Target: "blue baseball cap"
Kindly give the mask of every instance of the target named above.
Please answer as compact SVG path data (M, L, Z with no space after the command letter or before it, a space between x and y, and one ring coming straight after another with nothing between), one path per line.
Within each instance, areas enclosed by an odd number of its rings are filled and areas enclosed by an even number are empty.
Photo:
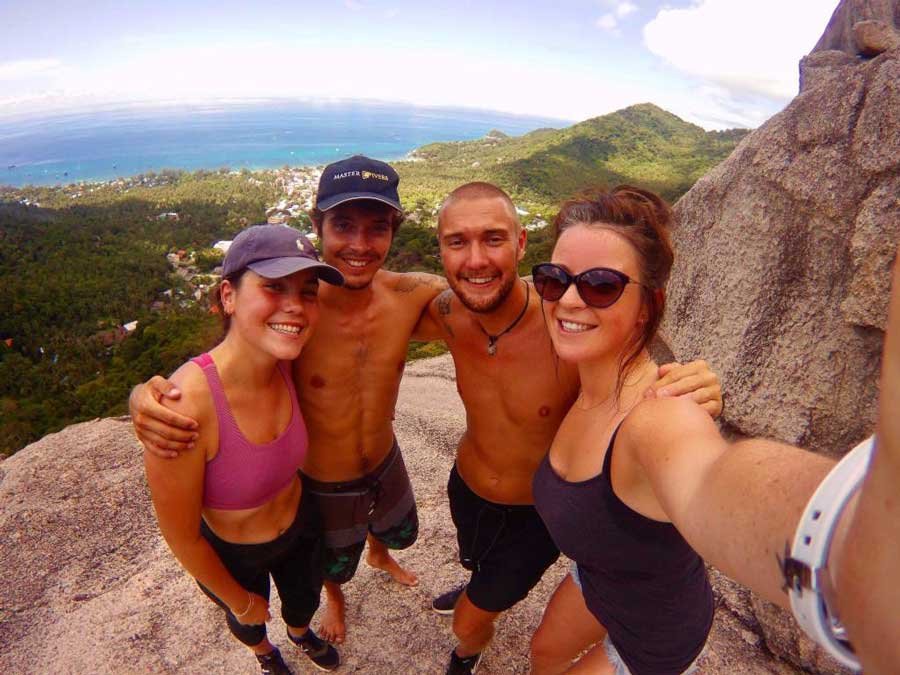
M317 189L316 207L323 212L349 201L360 200L374 200L387 204L398 211L402 211L398 190L399 175L389 164L360 155L352 157L327 165L323 171Z

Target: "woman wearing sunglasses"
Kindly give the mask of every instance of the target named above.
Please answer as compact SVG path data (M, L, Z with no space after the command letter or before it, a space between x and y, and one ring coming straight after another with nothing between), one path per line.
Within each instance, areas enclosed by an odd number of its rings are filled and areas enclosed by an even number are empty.
M703 558L775 603L788 606L775 554L782 554L809 496L833 464L830 460L773 442L749 441L729 446L702 408L684 399L640 401L658 371L647 350L661 321L673 252L669 240L670 210L656 194L623 185L608 193L565 203L555 221L558 236L551 261L533 268L534 285L542 299L546 324L558 358L577 365L582 388L534 478L535 504L557 545L576 564L552 596L532 644L533 673L575 672L662 675L690 672L703 649L712 623L714 606ZM591 648L573 667L572 659Z

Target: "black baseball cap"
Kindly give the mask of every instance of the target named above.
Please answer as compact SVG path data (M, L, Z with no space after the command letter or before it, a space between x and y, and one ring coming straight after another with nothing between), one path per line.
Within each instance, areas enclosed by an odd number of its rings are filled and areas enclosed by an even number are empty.
M323 212L348 201L370 199L384 203L402 212L398 191L399 177L396 171L386 163L360 155L352 157L327 165L321 175L317 192L316 207Z
M320 279L334 285L343 285L344 281L343 275L335 268L320 261L315 249L309 240L298 231L286 225L261 224L250 227L240 232L232 242L226 254L223 264L223 277L228 277L246 267L264 278L277 279L305 269L314 269Z

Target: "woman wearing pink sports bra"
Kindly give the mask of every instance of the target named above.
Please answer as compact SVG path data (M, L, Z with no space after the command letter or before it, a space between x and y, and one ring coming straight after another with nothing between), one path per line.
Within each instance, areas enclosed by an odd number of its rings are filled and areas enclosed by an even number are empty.
M173 553L209 597L225 610L228 626L234 636L254 652L263 672L283 675L291 672L266 635L270 575L278 589L289 639L320 669L332 670L340 664L336 650L316 636L308 625L318 606L322 581L319 560L319 520L297 474L306 454L308 438L291 375L291 362L299 355L318 319L317 292L319 279L336 285L344 282L339 271L319 261L310 242L287 226L259 225L243 230L234 240L225 258L217 300L225 322L225 338L215 348L180 367L172 377L182 394L179 400L165 402L174 410L199 420L195 447L173 459L162 459L145 452L146 474L161 531Z

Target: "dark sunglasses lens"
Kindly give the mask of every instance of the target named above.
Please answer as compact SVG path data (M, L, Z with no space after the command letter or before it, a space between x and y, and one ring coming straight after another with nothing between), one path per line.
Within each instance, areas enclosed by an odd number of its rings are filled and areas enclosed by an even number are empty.
M537 292L542 299L549 301L555 301L562 297L569 285L568 281L565 277L563 271L553 266L547 265L543 265L534 267L533 274L533 281Z
M605 308L611 306L621 297L627 282L611 271L598 269L589 271L580 276L577 286L579 293L584 301L589 305L599 308Z

